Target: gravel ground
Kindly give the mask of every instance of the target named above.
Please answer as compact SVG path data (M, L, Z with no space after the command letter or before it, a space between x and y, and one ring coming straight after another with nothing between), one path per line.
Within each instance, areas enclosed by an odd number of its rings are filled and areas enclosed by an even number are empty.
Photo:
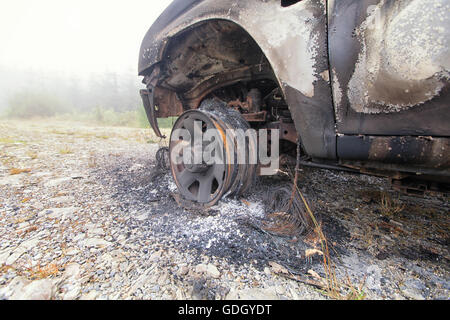
M266 231L262 227L269 217L264 204L272 187L288 183L281 177L262 178L249 195L242 199L224 199L208 213L179 208L172 195L177 190L169 173L156 169L155 154L158 147L148 130L125 128L94 127L75 123L2 121L0 129L0 299L329 299L329 295L316 287L289 278L293 275L318 282L325 277L320 246L313 236L281 236ZM329 244L336 275L342 284L354 287L359 298L378 299L449 299L449 196L439 195L423 198L406 196L393 192L385 179L342 172L303 168L299 179L302 190L318 216ZM382 199L391 201L386 207L382 205Z

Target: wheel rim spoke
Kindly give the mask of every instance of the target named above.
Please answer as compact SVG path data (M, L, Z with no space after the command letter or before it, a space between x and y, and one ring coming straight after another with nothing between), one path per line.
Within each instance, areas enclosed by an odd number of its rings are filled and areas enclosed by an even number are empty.
M201 202L208 202L211 198L211 190L214 177L212 175L208 175L198 180L200 184L198 192L198 201Z
M225 165L223 164L216 164L215 166L214 164L213 172L214 176L216 179L219 185L222 185L223 181L223 179L225 171Z
M181 172L178 176L178 180L181 186L187 189L197 180L193 174L187 170L185 168L185 170Z
M199 129L198 133L199 132L201 132L202 125L202 121L198 119L192 118L194 117L189 117L183 121L183 127L189 132L191 140L191 145L194 145L195 129L197 126Z

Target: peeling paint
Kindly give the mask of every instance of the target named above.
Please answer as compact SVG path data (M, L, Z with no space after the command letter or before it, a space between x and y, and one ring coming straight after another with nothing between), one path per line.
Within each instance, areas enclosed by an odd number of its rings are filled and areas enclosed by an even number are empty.
M284 83L296 89L309 98L314 96L314 83L317 79L317 72L315 68L315 64L318 48L317 36L313 31L315 20L313 14L307 7L311 5L311 1L304 1L300 4L290 8L282 8L278 3L274 2L274 7L261 11L256 16L253 8L240 12L239 19L246 30L254 30L253 36L267 56L268 60L276 63L272 63L275 73L280 78L280 82Z
M341 121L340 120L340 115L339 110L341 109L343 94L336 72L336 71L333 67L332 72L332 85L334 101L335 109L335 113L337 122Z
M252 36L259 45L271 64L280 83L285 83L298 90L307 97L314 97L314 83L320 78L315 67L317 59L319 43L318 42L318 35L313 31L319 22L314 16L313 9L320 5L320 13L325 15L325 7L322 2L311 0L305 0L293 6L282 8L279 1L264 2L259 3L257 9L254 2L224 1L220 3L220 8L226 8L226 10L219 9L217 4L212 5L212 1L204 1L197 6L195 16L185 15L180 16L155 35L151 46L142 49L144 59L156 61L159 49L157 45L163 38L170 39L197 22L215 19L222 19L232 21L238 24L246 30L252 30Z
M351 106L355 111L369 114L398 112L423 104L437 96L445 85L445 80L449 78L450 64L449 54L450 40L450 3L446 0L436 0L388 1L382 0L377 6L372 8L369 15L356 31L362 47L347 92Z
M326 70L321 73L320 74L320 75L324 81L329 82L329 70Z

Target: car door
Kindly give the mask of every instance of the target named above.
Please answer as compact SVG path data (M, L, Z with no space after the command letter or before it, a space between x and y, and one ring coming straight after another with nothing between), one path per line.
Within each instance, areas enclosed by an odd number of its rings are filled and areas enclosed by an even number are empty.
M329 46L330 71L338 134L350 135L399 136L429 136L446 137L450 136L450 84L449 80L450 60L449 50L450 46L450 0L336 0L328 2Z

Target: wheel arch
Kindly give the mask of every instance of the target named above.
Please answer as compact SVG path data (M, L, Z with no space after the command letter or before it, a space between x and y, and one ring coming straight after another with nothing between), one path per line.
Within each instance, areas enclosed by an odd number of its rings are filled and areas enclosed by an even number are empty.
M273 75L273 80L278 83L289 106L297 130L307 153L312 157L332 159L336 158L336 140L334 115L329 78L328 56L327 51L326 8L322 1L306 0L288 8L283 8L276 2L249 1L244 4L234 1L224 1L214 8L208 5L209 1L204 1L166 25L160 30L150 29L142 43L139 67L140 75L144 75L144 83L154 87L166 80L165 84L155 91L155 96L172 102L193 88L188 86L188 82L180 79L170 82L165 77L169 67L165 62L175 58L177 46L183 49L183 39L195 38L195 34L203 26L221 22L235 27L237 32L243 32L251 39L263 55ZM259 75L256 69L240 70L231 68L234 74L218 74L218 78L209 80L223 86L242 77ZM203 95L182 97L182 106L176 103L176 112L192 108L199 104ZM206 92L213 87L203 81L198 81L197 86L205 85ZM189 51L189 45L185 45L184 50ZM195 56L187 60L195 61Z

